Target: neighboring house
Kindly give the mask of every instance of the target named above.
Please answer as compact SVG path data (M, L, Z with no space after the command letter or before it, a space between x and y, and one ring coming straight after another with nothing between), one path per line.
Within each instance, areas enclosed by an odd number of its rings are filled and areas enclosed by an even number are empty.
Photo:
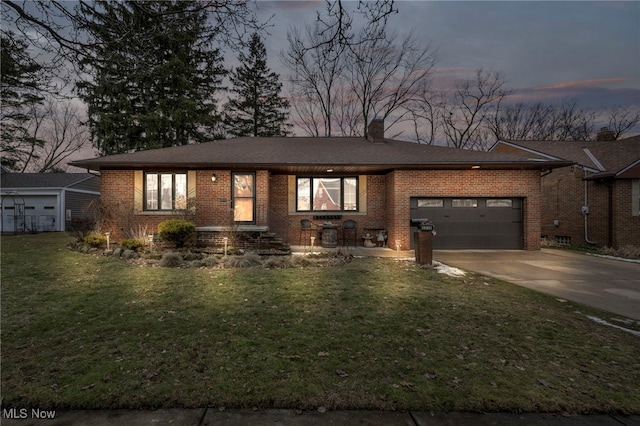
M562 245L580 245L593 244L617 248L627 245L640 246L640 136L617 140L607 140L611 132L603 129L595 141L499 141L490 149L492 153L515 154L522 155L526 158L543 161L558 160L571 162L573 165L555 169L542 175L543 196L541 234L544 239Z
M375 119L369 127L369 139L358 137L248 137L123 154L77 161L72 165L101 172L101 192L104 203L125 204L140 223L155 233L158 223L171 217L189 205L201 240L220 244L220 233L232 226L244 232L272 231L279 234L293 244L302 240L301 220L308 219L321 226L327 222L334 228L347 220L357 221L357 240L361 245L363 233L386 230L388 247L406 249L412 247L414 227L410 225L410 218L431 218L436 224L435 248L506 248L535 250L540 248L540 171L562 166L566 162L531 160L517 156L424 145L384 138L384 122ZM130 221L123 217L112 223L111 235L123 237ZM308 235L304 234L304 243L309 244Z
M10 173L3 169L0 179L1 210L2 216L0 231L4 233L27 232L62 231L67 230L67 222L84 216L89 203L100 196L100 178L94 174L86 173Z

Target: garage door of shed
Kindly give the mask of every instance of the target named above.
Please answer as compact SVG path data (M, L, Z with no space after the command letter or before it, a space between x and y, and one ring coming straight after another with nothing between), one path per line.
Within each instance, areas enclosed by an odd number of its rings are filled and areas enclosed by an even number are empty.
M523 249L524 245L523 237L522 198L476 198L412 198L410 203L411 211L411 219L428 218L434 223L437 234L433 241L434 249ZM417 227L411 227L411 240L413 249L413 232L417 231Z

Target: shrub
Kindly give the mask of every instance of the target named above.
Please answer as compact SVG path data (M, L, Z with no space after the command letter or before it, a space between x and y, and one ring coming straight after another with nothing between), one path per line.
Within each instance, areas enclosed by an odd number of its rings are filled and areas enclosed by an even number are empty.
M600 248L599 252L600 254L613 256L631 259L640 259L640 247L636 246L628 245L623 246L618 249L616 249L609 247L604 247Z
M203 258L202 261L203 266L208 267L214 267L218 265L221 261L220 258L213 256L210 256Z
M174 244L178 249L190 243L195 235L195 225L191 222L181 219L171 219L161 222L158 226L158 233L160 237L164 241Z
M290 256L270 256L266 258L262 263L264 268L277 269L285 269L293 267L293 262Z
M254 253L248 253L241 256L229 256L226 263L228 267L233 268L248 268L255 267L261 265L261 260L260 256Z
M164 253L159 263L160 267L169 267L167 268L177 267L181 265L183 261L183 259L180 253L171 252L169 253Z
M126 249L136 251L141 248L145 246L144 242L138 239L132 238L130 239L125 239L120 242L120 246Z
M84 238L84 242L89 245L93 247L101 247L106 246L107 240L106 236L99 234L97 234L93 233L88 235Z
M96 224L93 219L85 218L75 218L70 221L67 226L67 229L76 240L76 242L83 242L90 235L96 231Z
M318 266L319 262L316 257L306 256L294 256L293 258L292 256L292 261L293 267L300 268L310 267L314 267Z

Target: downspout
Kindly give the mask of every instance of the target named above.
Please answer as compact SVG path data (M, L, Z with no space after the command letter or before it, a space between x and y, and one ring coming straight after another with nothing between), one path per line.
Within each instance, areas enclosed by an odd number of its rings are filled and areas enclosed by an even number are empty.
M588 197L588 181L586 180L587 172L583 166L584 195L584 204L582 208L582 212L584 217L584 237L585 241L589 244L598 244L595 242L589 240L588 235L588 216L589 212Z
M603 180L603 182L608 188L608 247L613 247L613 184L609 181Z

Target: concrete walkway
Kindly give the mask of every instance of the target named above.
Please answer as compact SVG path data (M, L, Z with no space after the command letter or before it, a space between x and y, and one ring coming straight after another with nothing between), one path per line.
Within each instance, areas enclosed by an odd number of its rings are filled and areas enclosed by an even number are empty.
M484 275L493 277L561 298L598 308L640 321L640 263L628 262L561 250L544 249L539 251L499 250L466 250L434 251L434 259L445 264Z
M591 416L577 416L557 414L517 414L435 413L422 411L402 412L374 411L329 411L265 410L222 410L212 409L175 409L148 411L142 410L109 410L56 412L53 418L45 419L37 419L29 410L25 419L12 419L2 418L2 426L135 426L157 425L212 426L274 425L299 426L316 426L333 425L337 426L368 425L395 426L447 426L451 425L468 426L509 426L513 425L534 426L572 426L640 426L640 416L595 415Z

